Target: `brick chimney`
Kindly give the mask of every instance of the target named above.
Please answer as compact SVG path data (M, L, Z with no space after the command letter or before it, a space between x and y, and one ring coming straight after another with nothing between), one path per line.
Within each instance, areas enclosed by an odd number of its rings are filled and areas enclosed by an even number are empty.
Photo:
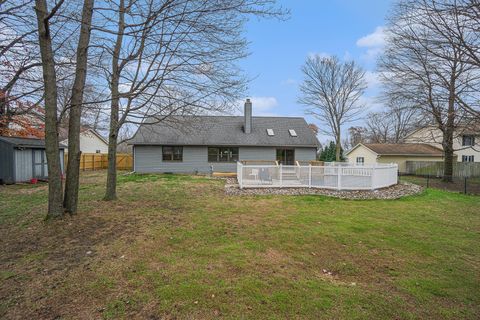
M244 132L248 134L251 133L252 129L252 104L250 99L246 99L246 101L244 105Z

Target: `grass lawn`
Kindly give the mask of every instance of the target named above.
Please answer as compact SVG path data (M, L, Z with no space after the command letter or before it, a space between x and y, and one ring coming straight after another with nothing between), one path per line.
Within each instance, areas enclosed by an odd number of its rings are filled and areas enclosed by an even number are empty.
M132 175L119 177L119 201L102 202L105 180L105 172L95 172L82 175L80 214L58 221L44 222L47 189L45 184L35 185L0 186L0 318L33 319L100 319L144 318L153 319L267 318L354 319L480 319L480 197L429 189L420 195L397 200L348 201L318 196L226 196L223 192L223 181L193 176L169 175Z

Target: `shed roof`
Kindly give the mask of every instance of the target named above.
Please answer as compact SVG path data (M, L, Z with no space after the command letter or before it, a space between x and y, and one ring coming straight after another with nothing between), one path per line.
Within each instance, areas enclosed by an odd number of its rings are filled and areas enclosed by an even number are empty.
M407 155L430 156L443 156L443 150L428 144L418 143L400 143L396 144L386 143L375 143L373 144L358 144L364 146L379 155ZM353 149L352 150L347 153L350 153Z
M137 145L198 145L253 146L281 146L304 147L319 147L319 142L315 135L306 122L304 118L298 117L252 117L252 133L246 134L243 129L244 123L244 116L182 116L155 124L142 124L128 144ZM268 135L267 129L273 129L273 135ZM289 129L295 130L296 136L290 134Z
M45 140L43 139L34 138L14 137L0 136L0 140L10 144L14 146L14 147L33 148L45 148ZM60 149L64 149L66 146L62 144L59 145Z

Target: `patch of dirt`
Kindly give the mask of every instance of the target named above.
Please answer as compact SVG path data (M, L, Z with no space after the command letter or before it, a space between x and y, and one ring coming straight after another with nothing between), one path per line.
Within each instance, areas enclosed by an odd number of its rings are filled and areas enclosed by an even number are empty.
M48 188L48 184L43 182L40 182L36 184L18 183L20 184L10 185L0 185L0 192L3 194L25 194L27 195L37 193L42 191L46 191Z
M268 248L263 254L262 252L263 259L275 264L280 264L284 263L289 260L288 257L279 251L272 248Z

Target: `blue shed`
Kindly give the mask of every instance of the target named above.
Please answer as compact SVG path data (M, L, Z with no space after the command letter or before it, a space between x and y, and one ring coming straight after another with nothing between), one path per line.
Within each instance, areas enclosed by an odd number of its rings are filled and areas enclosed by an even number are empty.
M44 179L48 179L48 170L45 149L45 141L42 139L0 136L0 184L7 184L21 182L26 182L33 178ZM60 157L62 175L64 171L64 145L60 145Z

